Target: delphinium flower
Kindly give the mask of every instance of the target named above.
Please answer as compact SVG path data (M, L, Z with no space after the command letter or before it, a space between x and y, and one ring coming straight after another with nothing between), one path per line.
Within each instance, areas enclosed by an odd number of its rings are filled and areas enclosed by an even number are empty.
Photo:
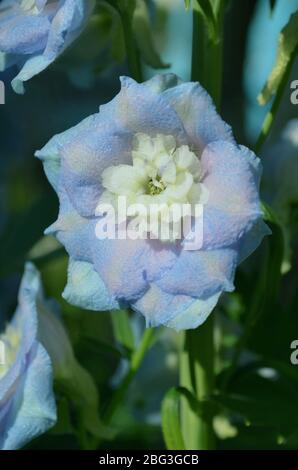
M125 305L144 315L149 326L165 325L178 329L194 328L203 323L217 303L222 292L234 290L233 281L237 265L257 247L268 230L262 219L259 196L260 161L250 150L236 143L230 128L218 115L208 94L198 83L184 83L173 74L159 75L141 85L124 76L120 93L109 103L100 107L99 113L89 117L73 128L52 138L46 146L35 154L43 161L46 174L61 200L58 220L46 232L54 233L70 255L68 281L64 296L69 302L92 310L107 310ZM131 209L128 222L138 219L136 226L145 232L146 223L140 207L147 209L158 204L162 205L155 214L158 221L163 221L168 208L176 204L202 208L201 216L191 211L189 231L179 238L174 230L168 238L163 236L149 224L146 237L122 239L118 236L99 237L98 228L109 215L97 209L106 204L115 209L117 229L128 226L119 220L119 201L123 196ZM196 219L202 219L203 232L197 244L192 242L197 230Z
M39 319L38 304L40 292L40 279L34 267L28 263L20 288L17 309L13 318L0 335L1 347L0 376L0 450L12 450L20 448L34 438L51 428L56 423L56 408L53 390L53 373L52 364L48 353L39 340Z
M46 68L73 42L83 29L92 11L94 4L94 0L4 0L0 5L0 71L15 64L21 69L12 82L13 89L21 94L24 90L23 83L35 76Z

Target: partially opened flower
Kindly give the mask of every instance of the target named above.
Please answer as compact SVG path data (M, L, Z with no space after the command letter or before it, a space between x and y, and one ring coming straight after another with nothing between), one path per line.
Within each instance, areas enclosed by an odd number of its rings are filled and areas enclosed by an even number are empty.
M13 80L12 85L15 91L20 93L24 92L23 83L42 71L52 63L73 41L80 33L84 27L94 5L94 0L4 0L0 5L0 70L16 64L21 70Z
M38 274L33 266L28 264L20 287L18 307L12 320L0 336L2 348L2 357L0 363L0 449L5 450L18 449L34 438L43 433L55 424L56 418L56 407L53 392L53 376L51 360L39 338L39 316L37 303L40 292L40 280Z
M260 161L250 150L236 144L230 128L218 115L209 96L198 83L183 83L173 74L156 77L141 85L129 78L122 78L122 90L111 102L101 107L100 112L86 119L75 127L55 137L36 155L42 159L46 173L60 200L59 218L47 233L54 233L70 254L69 277L64 296L69 302L89 309L106 310L125 304L144 315L148 325L167 325L177 329L194 328L203 323L217 303L222 291L232 291L236 266L256 248L268 230L262 219L259 197ZM174 228L168 236L150 223L146 226L148 209L154 208L155 222L167 222L170 208L191 207L188 228L179 236ZM111 215L99 208L113 207L117 229L126 228L133 222L133 230L142 237L98 236L99 232ZM128 204L127 219L121 219L119 204L121 197ZM184 222L184 213L177 211L170 222Z

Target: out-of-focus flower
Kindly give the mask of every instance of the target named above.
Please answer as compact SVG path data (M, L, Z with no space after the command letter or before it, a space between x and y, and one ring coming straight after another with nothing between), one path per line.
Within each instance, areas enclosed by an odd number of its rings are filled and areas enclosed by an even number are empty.
M56 418L56 409L53 391L52 365L48 354L40 341L38 332L39 328L38 298L40 291L40 280L38 274L33 266L28 264L20 287L18 307L12 320L0 336L3 356L0 365L0 449L5 450L16 449L23 446L32 439L43 433L55 424Z
M0 71L12 65L18 65L21 69L17 76L12 80L12 86L17 93L24 93L23 83L39 73L47 67L73 42L83 29L91 13L95 0L4 0L0 5Z
M270 203L279 213L279 215L286 224L289 220L289 213L291 204L298 204L298 198L298 119L292 119L286 126L277 142L264 150L264 169L263 188L265 197Z
M177 329L194 328L203 323L215 306L222 292L234 290L233 283L236 265L256 248L268 230L262 219L259 197L260 161L250 150L236 144L230 128L218 115L209 96L198 83L185 83L172 74L157 76L141 85L129 78L123 77L121 91L111 102L101 107L99 113L91 116L75 127L53 138L37 155L43 161L46 174L60 198L60 212L57 222L47 230L54 233L70 254L68 285L63 295L69 302L89 309L108 310L126 303L145 316L149 325L166 325ZM162 240L158 237L144 239L96 238L97 223L106 219L97 215L98 203L107 202L114 207L122 195L130 202L147 207L160 202L167 208L173 203L195 205L203 205L203 237L201 245L191 249L187 246L188 234L180 239ZM161 210L158 217L164 217Z
M285 244L285 259L284 270L288 270L291 254L290 244L291 242L291 230L293 227L292 220L292 209L298 206L298 119L293 119L287 124L276 143L267 147L264 151L264 174L262 190L264 199L271 205L276 212L284 230Z

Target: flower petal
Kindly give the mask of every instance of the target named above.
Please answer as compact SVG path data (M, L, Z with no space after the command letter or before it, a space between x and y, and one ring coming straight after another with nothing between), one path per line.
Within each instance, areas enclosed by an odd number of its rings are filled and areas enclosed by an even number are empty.
M161 95L177 113L183 123L184 127L196 149L201 151L208 143L219 140L225 140L233 143L234 141L231 128L221 118L217 112L211 98L205 90L201 87L199 83L179 83L175 86L166 89L166 83L172 84L172 80L166 76L165 79L165 90Z
M189 296L165 293L154 284L152 284L143 297L131 305L133 309L145 316L146 320L147 326L157 326L164 325L179 330L184 329L195 328L204 322L215 306L220 296L220 292L216 293L211 297L204 299L196 299Z
M219 141L208 145L203 152L201 161L204 175L203 183L209 192L208 200L204 207L203 247L210 249L220 248L234 244L243 236L262 215L260 204L258 187L261 168L260 161L247 147L237 146L223 141Z
M5 417L6 433L3 429L0 439L0 448L4 450L14 450L23 446L32 439L43 433L56 423L56 407L53 395L51 392L53 384L52 369L51 363L48 354L40 344L36 344L36 348L32 350L28 359L30 363L23 380L23 385L13 397L16 406L10 406L9 414Z
M219 291L232 291L234 288L233 282L237 261L238 254L234 249L228 248L223 250L205 251L200 250L194 251L189 251L183 250L177 259L172 269L167 272L160 280L156 281L156 285L162 290L171 294L186 295L198 298L210 296Z
M62 295L64 299L73 305L86 309L98 311L102 311L116 309L120 308L119 302L118 302L110 296L101 278L90 263L80 261L76 261L70 258L68 272L68 282Z

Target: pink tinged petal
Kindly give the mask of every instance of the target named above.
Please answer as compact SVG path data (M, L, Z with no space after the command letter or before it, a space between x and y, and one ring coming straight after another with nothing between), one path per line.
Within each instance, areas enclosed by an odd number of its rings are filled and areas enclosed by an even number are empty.
M262 216L258 190L259 180L256 167L260 173L259 159L246 147L238 146L223 141L219 141L208 145L205 149L201 159L204 177L202 181L209 192L208 200L204 207L203 248L214 249L232 245L240 240L243 235L249 231L254 223Z
M75 258L84 261L91 262L90 242L89 244L90 238L95 237L95 231L91 221L80 216L71 204L67 195L64 191L60 190L59 195L60 209L58 218L56 222L46 229L45 234L54 234L57 238L65 247L68 253Z
M71 141L64 142L59 149L59 153L61 161L60 183L65 189L73 205L82 216L93 216L100 197L103 191L102 180L102 174L108 166L131 162L131 143L132 137L130 134L116 128L104 119L98 113L82 127L77 126L77 130L73 129Z
M164 325L178 330L182 329L195 328L204 322L215 306L220 296L220 292L215 294L209 298L203 299L196 299L189 296L183 295L170 294L163 291L154 284L152 284L143 296L137 301L132 304L133 309L145 316L147 326L157 326Z
M155 240L132 240L128 239L124 240L115 240L105 239L92 243L93 256L93 260L95 268L103 280L109 292L119 299L134 300L140 297L148 287L150 282L159 278L166 273L168 269L171 269L177 257L177 249L174 245L170 247Z
M208 143L219 140L225 140L229 142L234 143L231 127L225 123L217 112L211 98L207 92L197 83L189 82L191 83L181 83L166 90L162 94L163 97L177 113L182 121L191 141L200 152Z
M172 269L167 272L156 284L160 289L171 294L187 295L200 298L210 296L219 291L232 291L234 287L233 283L238 254L234 249L228 248L223 250L205 251L182 251Z
M139 84L132 79L127 77L121 77L121 91L111 102L100 107L100 111L104 116L109 118L116 126L123 127L128 131L134 133L143 133L154 136L158 134L170 135L174 136L179 144L187 143L187 138L183 124L177 113L162 96L152 92L145 84Z

